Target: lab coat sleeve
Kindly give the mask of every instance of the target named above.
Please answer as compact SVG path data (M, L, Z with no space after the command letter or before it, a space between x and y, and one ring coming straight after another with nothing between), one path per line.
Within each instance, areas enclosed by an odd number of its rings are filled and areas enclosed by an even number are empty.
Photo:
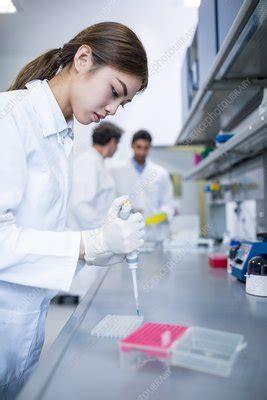
M11 116L6 116L0 120L1 143L0 148L0 280L25 285L55 290L69 290L76 268L79 256L80 238L80 232L63 232L41 231L33 229L28 229L18 226L16 219L16 211L22 201L27 181L27 157L31 155L26 151L27 143L20 136L19 130Z
M98 174L96 162L91 161L86 151L83 155L78 156L74 163L73 179L72 181L71 196L69 210L68 227L74 229L85 230L92 229L93 221L98 218L97 214L96 201L97 201L96 196L98 189Z
M164 172L162 176L162 181L161 185L162 189L161 204L161 212L166 213L168 217L168 220L171 220L174 214L173 199L173 186L169 175L167 171L164 171Z

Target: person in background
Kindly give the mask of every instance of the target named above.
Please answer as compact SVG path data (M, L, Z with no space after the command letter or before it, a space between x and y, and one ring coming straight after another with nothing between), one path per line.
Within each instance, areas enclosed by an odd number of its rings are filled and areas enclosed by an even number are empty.
M74 158L72 183L67 223L68 228L72 230L95 229L101 226L105 220L108 211L115 197L115 190L113 178L105 166L105 159L113 156L117 149L123 130L114 124L107 122L103 122L93 130L92 139L92 146L85 148L78 154ZM67 295L61 295L57 297L57 303L78 303L80 297L86 294L87 290L97 277L99 267L92 266L81 269L73 281L70 291Z
M123 166L111 168L110 170L114 179L116 192L117 195L124 193L128 194L136 210L141 212L144 216L148 226L146 238L150 240L163 240L168 231L166 222L171 220L176 211L173 205L173 186L168 171L161 166L153 162L149 159L149 155L152 142L152 138L149 132L145 130L139 130L133 135L132 142L133 157Z
M108 209L115 197L115 190L113 178L105 166L105 159L113 156L117 150L118 145L123 131L115 125L109 122L103 122L93 130L92 139L92 146L86 148L74 157L72 183L68 216L67 223L68 227L74 230L88 229L88 227L97 228L102 224L105 219Z

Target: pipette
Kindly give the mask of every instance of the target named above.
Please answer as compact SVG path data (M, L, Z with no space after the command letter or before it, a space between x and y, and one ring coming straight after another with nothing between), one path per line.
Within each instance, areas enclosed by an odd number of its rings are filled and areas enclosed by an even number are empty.
M136 310L138 317L140 314L139 303L138 290L136 272L136 270L138 266L138 253L139 252L135 251L128 254L127 253L126 260L127 262L130 270L131 270L133 285L134 294L136 306ZM120 218L124 220L128 219L132 211L132 207L130 202L129 200L125 200L121 207L120 214Z

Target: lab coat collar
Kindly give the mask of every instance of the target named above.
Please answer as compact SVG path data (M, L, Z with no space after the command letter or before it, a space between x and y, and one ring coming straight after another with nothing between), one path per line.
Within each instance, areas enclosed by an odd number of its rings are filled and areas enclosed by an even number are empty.
M148 167L153 166L154 163L151 161L150 157L147 157L145 161L144 168L145 171ZM135 164L136 162L133 157L129 160L129 164L134 168L135 168L134 162Z
M146 159L144 163L145 164L140 165L135 159L133 156L132 160L131 160L134 167L139 174L142 174L146 166Z
M34 80L26 84L28 90L31 98L33 107L38 115L43 131L43 136L46 137L55 134L59 134L64 131L64 136L68 135L73 140L73 118L68 121L67 122L54 96L52 91L49 86L47 80Z

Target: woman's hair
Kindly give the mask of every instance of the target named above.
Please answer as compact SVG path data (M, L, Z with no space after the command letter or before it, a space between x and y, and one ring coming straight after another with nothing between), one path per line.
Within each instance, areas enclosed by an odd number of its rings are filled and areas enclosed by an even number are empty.
M147 87L148 81L148 69L146 52L140 40L132 30L122 24L113 22L103 22L91 26L81 32L72 39L61 48L50 50L27 64L20 72L8 90L13 90L24 89L26 84L30 81L36 79L49 79L53 78L60 67L71 66L75 55L80 46L84 45L88 45L92 50L93 63L97 66L109 66L121 71L134 75L140 78L142 83L139 91L143 90Z

